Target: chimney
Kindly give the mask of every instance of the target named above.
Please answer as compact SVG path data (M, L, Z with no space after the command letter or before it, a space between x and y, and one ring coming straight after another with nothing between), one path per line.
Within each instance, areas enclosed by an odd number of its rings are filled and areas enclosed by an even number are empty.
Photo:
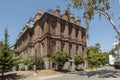
M62 17L64 18L62 19L68 20L68 18L69 14L67 10L65 10Z
M81 20L79 16L78 16L76 20L76 24L79 25L81 25Z
M60 7L58 6L56 6L55 10L55 14L58 16L60 16Z
M74 14L70 14L70 22L73 22L74 24L75 20Z
M38 10L35 15L34 19L34 23L35 22L40 19L43 13L42 10L38 9Z

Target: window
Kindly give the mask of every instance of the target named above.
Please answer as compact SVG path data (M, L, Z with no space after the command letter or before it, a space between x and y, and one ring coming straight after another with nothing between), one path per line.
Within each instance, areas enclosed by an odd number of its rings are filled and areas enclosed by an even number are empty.
M42 35L44 32L44 24L42 24L41 27Z
M83 46L82 49L82 56L83 56L85 48Z
M61 33L62 37L64 34L65 26L65 22L63 20L61 23Z
M65 45L62 41L61 43L61 51L64 51L64 47Z
M56 42L55 41L51 41L51 53L55 52L56 50Z
M76 28L75 31L76 29L75 34L76 40L78 38L78 34L79 30L80 29Z
M83 30L81 35L82 39L85 37L85 30L84 32Z
M73 45L69 44L69 56L71 56L72 50L72 46Z
M56 34L56 22L55 21L51 21L51 28L52 28L51 32L52 34Z
M43 57L44 53L44 43L43 41L40 45L40 49L41 47L40 52Z
M73 26L72 25L71 23L69 26L69 35L71 35Z
M78 54L78 46L76 46L76 54Z

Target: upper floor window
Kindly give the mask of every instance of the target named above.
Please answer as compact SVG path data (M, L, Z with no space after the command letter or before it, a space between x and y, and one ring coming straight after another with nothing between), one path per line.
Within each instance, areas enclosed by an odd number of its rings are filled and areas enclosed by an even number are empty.
M85 36L85 31L82 31L81 38L83 39Z
M51 21L51 32L52 34L56 34L56 21L52 20L54 21Z
M71 23L69 26L69 37L71 38L72 31L73 25Z
M44 32L44 24L41 24L41 32L42 30L41 34L45 33Z
M79 30L77 27L75 30L75 36L77 39Z
M64 33L65 27L65 22L63 21L61 21L61 35L65 34Z

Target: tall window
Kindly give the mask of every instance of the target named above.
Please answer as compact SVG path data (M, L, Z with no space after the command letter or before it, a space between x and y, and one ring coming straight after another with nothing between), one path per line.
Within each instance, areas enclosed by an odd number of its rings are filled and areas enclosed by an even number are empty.
M76 46L76 54L78 54L78 46Z
M51 41L51 53L55 52L56 50L56 42L55 41Z
M69 39L71 39L72 30L73 26L71 23L69 26Z
M44 24L42 24L41 27L41 31L42 31L41 35L43 35L44 31Z
M56 34L56 21L52 20L51 23L51 34Z
M44 43L43 41L40 45L40 49L41 47L40 52L43 57L44 53Z
M61 23L61 36L64 36L65 24L65 22L63 20Z
M81 33L82 40L84 38L86 34L85 35L85 31L82 31L82 35Z
M82 49L82 56L83 56L85 48L83 46Z
M61 43L61 51L64 51L64 47L65 45L62 41Z
M79 28L74 29L76 30L75 33L75 37L77 41L78 37Z
M71 58L72 49L72 45L70 43L69 45L69 55Z

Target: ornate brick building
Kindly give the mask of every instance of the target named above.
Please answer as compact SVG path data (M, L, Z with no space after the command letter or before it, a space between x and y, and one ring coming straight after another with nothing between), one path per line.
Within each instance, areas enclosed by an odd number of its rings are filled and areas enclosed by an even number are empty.
M49 11L44 13L40 10L39 9L35 15L34 20L29 20L28 22L19 34L16 41L15 45L15 49L20 52L18 53L25 56L22 57L27 57L34 54L40 54L44 59L45 68L50 68L50 62L49 58L51 54L55 51L62 51L67 52L70 56L74 56L75 54L79 54L83 56L85 58L87 57L86 48L86 29L81 26L81 21L79 17L75 18L73 14L68 15L67 11L64 11L63 15L60 14L60 8L58 7L56 7L55 11Z

